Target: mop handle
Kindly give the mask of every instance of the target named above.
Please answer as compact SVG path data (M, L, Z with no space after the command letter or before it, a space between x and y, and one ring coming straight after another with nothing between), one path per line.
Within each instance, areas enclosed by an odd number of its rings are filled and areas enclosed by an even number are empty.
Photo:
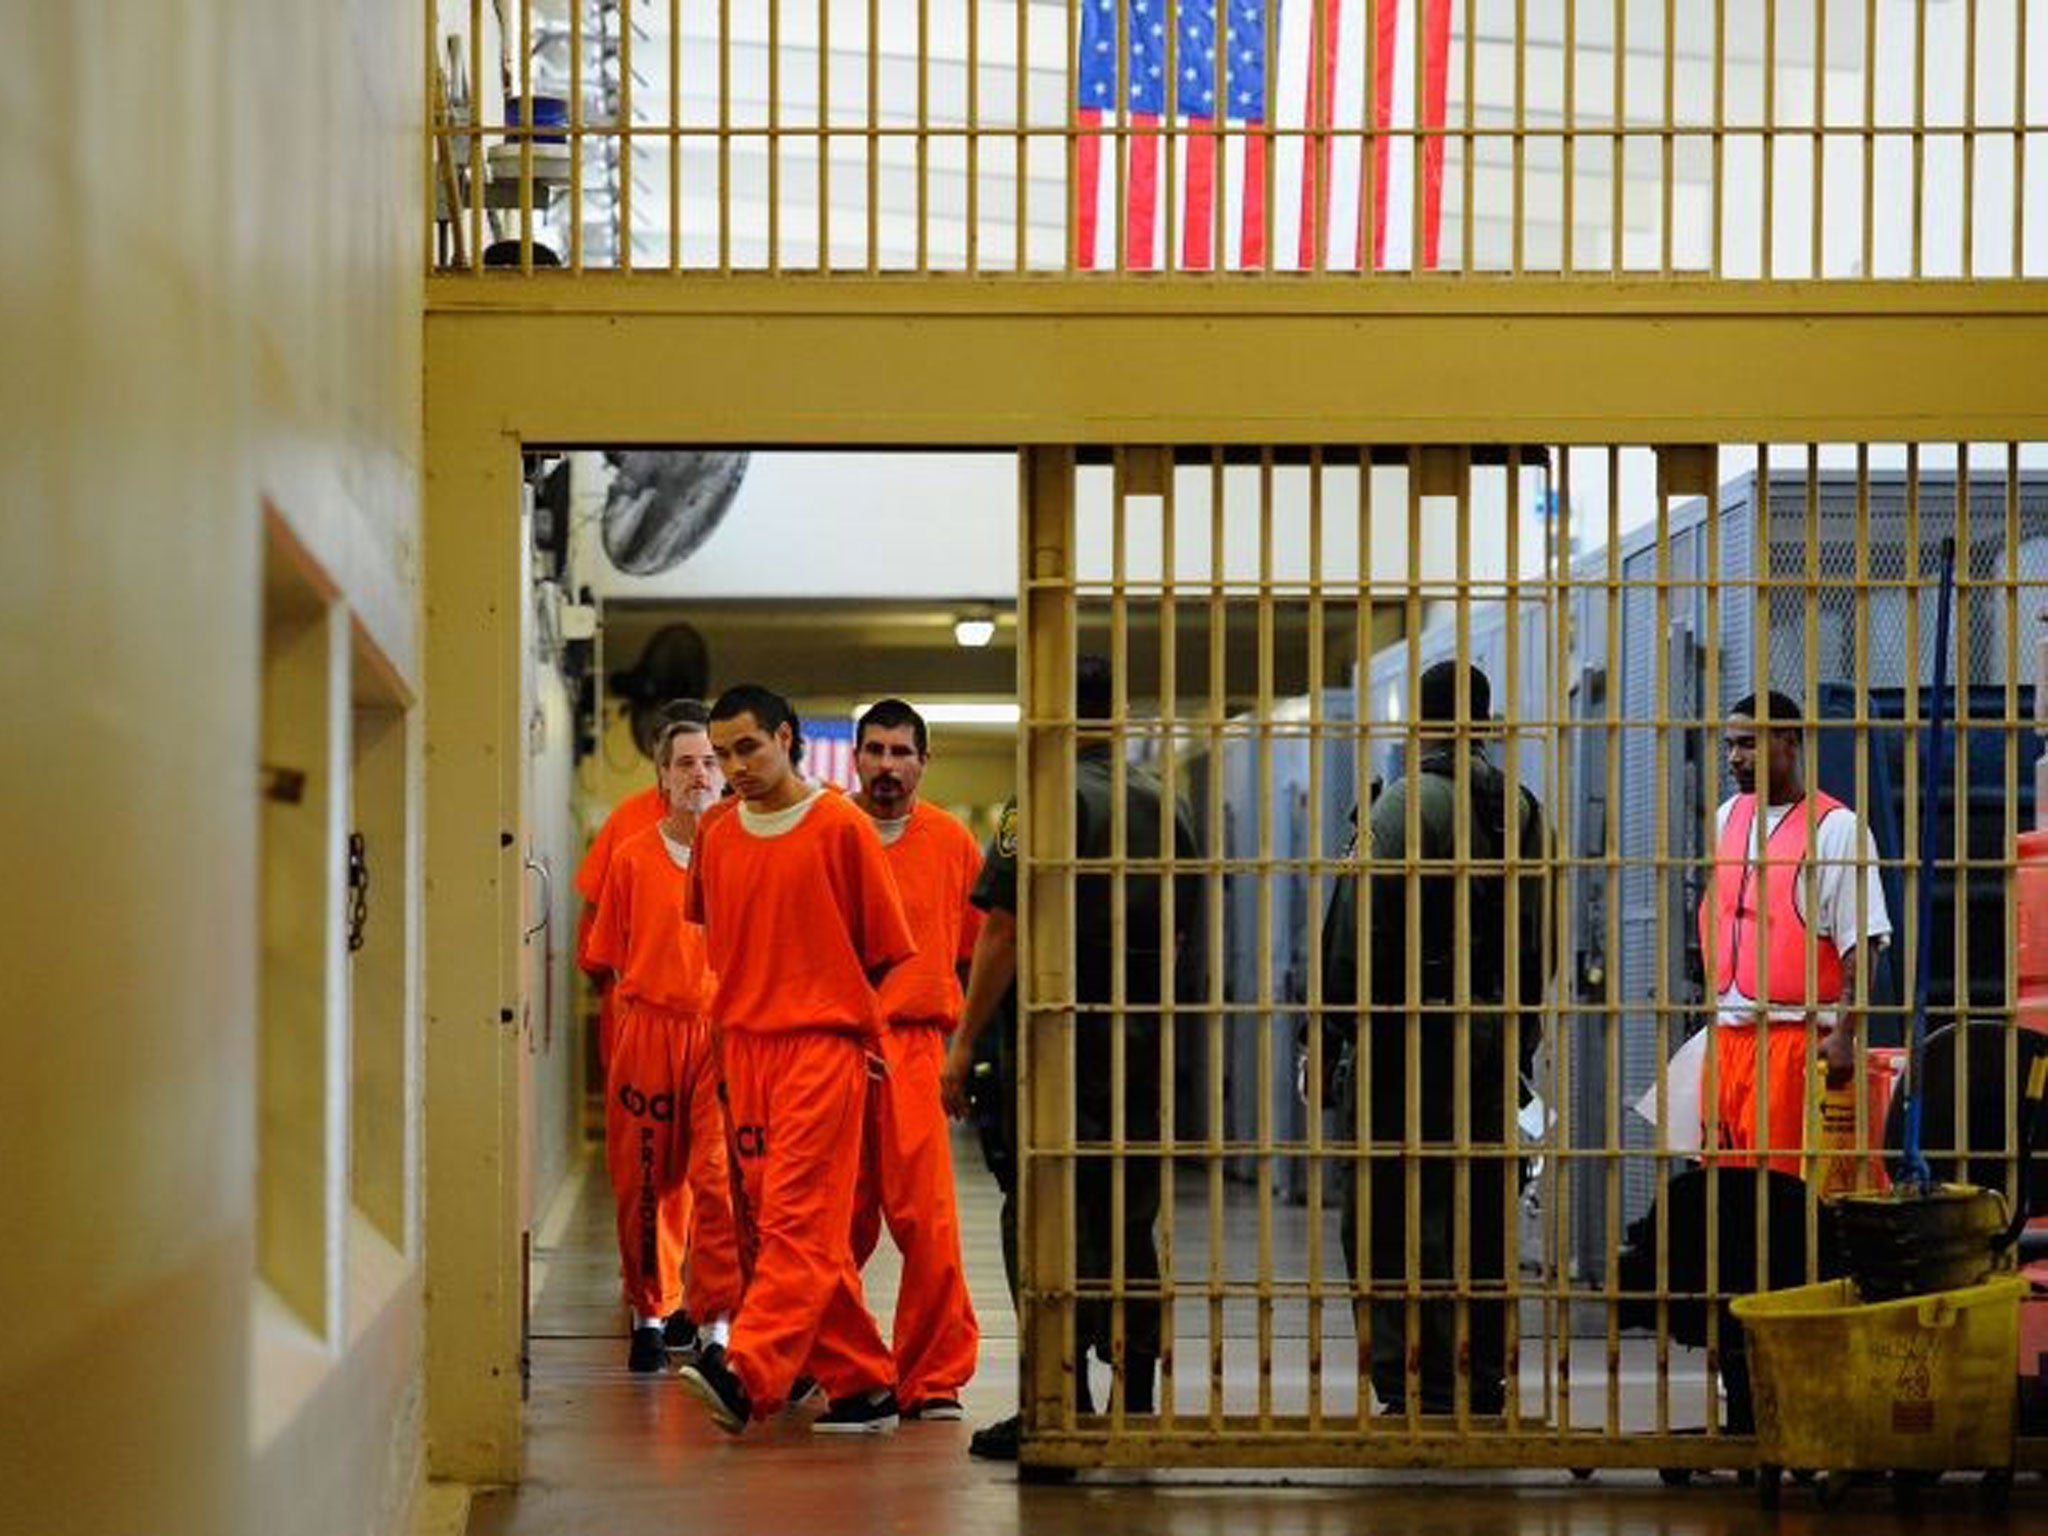
M1939 853L1936 827L1940 790L1946 767L1947 662L1956 541L1952 536L1943 540L1934 665L1934 684L1930 718L1927 778L1923 787L1920 878L1917 907L1917 972L1909 1048L1909 1088L1901 1166L1906 1182L1926 1191L1933 1179L1921 1145L1926 1014L1932 974L1931 941L1934 878Z

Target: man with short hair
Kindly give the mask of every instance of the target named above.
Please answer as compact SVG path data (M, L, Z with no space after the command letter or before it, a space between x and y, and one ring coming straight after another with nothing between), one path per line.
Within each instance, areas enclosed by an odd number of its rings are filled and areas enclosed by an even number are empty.
M634 1314L628 1363L634 1372L654 1372L666 1365L668 1347L693 1348L698 1318L718 1342L739 1302L740 1278L729 1191L723 1115L717 1097L716 1044L709 1015L712 985L702 928L683 917L692 847L700 816L716 800L718 775L700 707L699 716L665 723L656 737L655 758L668 808L664 820L623 840L610 862L586 946L586 959L612 980L618 1018L607 1077L607 1161L614 1192L625 1299Z
M1358 1231L1357 1164L1346 1165L1340 1179L1343 1240L1354 1283L1367 1297L1359 1319L1370 1328L1370 1379L1385 1411L1406 1412L1409 1361L1415 1361L1421 1413L1444 1416L1456 1411L1459 1376L1468 1372L1468 1411L1489 1416L1504 1412L1509 1309L1502 1293L1511 1265L1505 1217L1522 1169L1506 1152L1511 1076L1524 1076L1541 1037L1539 1012L1552 967L1545 941L1549 843L1541 806L1525 784L1516 797L1475 736L1490 726L1490 683L1479 668L1445 659L1419 676L1419 747L1414 764L1373 799L1360 840L1374 867L1364 883L1372 988L1362 996L1357 941L1361 880L1348 874L1335 881L1322 939L1325 1061L1350 1050L1358 1068L1343 1084L1337 1105L1342 1123L1352 1122L1363 1090L1371 1230ZM1465 1037L1465 1150L1415 1159L1420 1203L1411 1223L1407 1197L1410 1137L1435 1154L1456 1147L1459 1129L1458 1040ZM1509 850L1518 867L1515 931L1508 931ZM1471 1300L1449 1298L1462 1245ZM1412 1248L1416 1282L1438 1294L1417 1301L1406 1297ZM1411 944L1416 947L1421 989L1411 998L1406 977ZM1407 1123L1410 1075L1414 1077L1421 1124ZM1412 879L1418 907L1411 927L1409 866L1435 867ZM1516 952L1517 998L1507 995L1509 953ZM1466 869L1458 869L1460 821L1467 827ZM1461 958L1466 972L1465 1008L1456 1008ZM1458 928L1459 887L1465 894L1465 929ZM1460 1348L1457 1314L1463 1306L1467 1338Z
M1775 689L1739 700L1729 711L1724 734L1727 766L1738 790L1717 808L1714 866L1698 912L1701 953L1716 1011L1711 1035L1712 1075L1701 1075L1700 1147L1723 1166L1755 1168L1759 1156L1774 1173L1805 1178L1806 1107L1817 1095L1816 1071L1839 1085L1852 1077L1861 1022L1854 955L1866 941L1881 956L1892 931L1873 840L1853 810L1818 788L1809 792L1802 781L1803 713L1797 700ZM1719 1328L1719 1369L1726 1392L1728 1428L1741 1434L1754 1429L1755 1413L1744 1329L1725 1311ZM1866 1082L1871 1127L1881 1126L1888 1087L1877 1077ZM1808 1016L1817 1029L1816 1053L1808 1056ZM1815 975L1810 997L1806 980L1809 958Z
M870 1086L865 1150L853 1222L854 1263L866 1264L885 1220L903 1258L893 1329L898 1394L906 1419L953 1420L962 1416L959 1394L974 1372L980 1334L964 1275L948 1124L938 1085L948 1037L958 1025L962 998L960 970L971 958L981 916L968 900L981 868L981 848L960 821L917 795L930 754L927 724L911 705L891 697L872 706L857 721L855 765L862 787L853 801L871 817L884 846L918 953L889 972L882 986L884 1076Z
M783 1404L805 1363L832 1400L813 1428L823 1432L867 1432L895 1428L894 1362L866 1307L849 1240L868 1075L882 1025L876 986L915 949L879 838L869 818L846 798L800 778L801 726L786 700L762 686L727 689L710 711L710 738L720 766L739 797L736 808L714 813L698 833L687 913L704 922L717 985L712 1012L722 1035L729 1107L754 1255L743 1303L726 1346L708 1348L682 1375L721 1428L735 1434Z
M1801 706L1781 691L1741 700L1730 710L1724 735L1728 767L1739 791L1719 806L1713 878L1698 910L1701 948L1716 1006L1714 1103L1702 1103L1703 1147L1721 1152L1723 1165L1753 1166L1761 1149L1769 1167L1804 1178L1803 1148L1814 1063L1808 1061L1806 1019L1816 1021L1818 1066L1837 1082L1852 1074L1862 1015L1856 992L1854 953L1866 941L1881 954L1892 931L1873 840L1853 810L1824 791L1803 786ZM1814 992L1806 993L1809 950L1814 964Z
M1121 1027L1125 1038L1124 1139L1139 1144L1158 1141L1161 1122L1160 1038L1163 964L1172 964L1178 980L1199 914L1199 876L1175 876L1172 928L1166 927L1166 881L1157 873L1133 871L1075 877L1075 1138L1090 1142L1109 1141L1115 1120L1111 1072L1114 1033ZM1014 1300L1017 1288L1016 1134L1017 806L1010 803L971 897L986 917L976 944L960 1028L949 1047L941 1087L949 1113L965 1116L977 1042L993 1020L998 1132L984 1136L984 1151L1005 1197L1001 1215L1006 1270ZM1106 658L1084 654L1076 661L1076 718L1082 723L1075 763L1075 852L1082 859L1156 860L1169 817L1174 860L1189 861L1199 854L1190 810L1149 768L1125 763L1120 848L1117 844L1112 672ZM1164 1320L1156 1293L1160 1276L1155 1226L1162 1192L1162 1161L1155 1155L1125 1153L1123 1163L1122 1239L1125 1282L1122 1407L1133 1415L1153 1413ZM1110 1280L1117 1234L1114 1159L1098 1154L1075 1159L1076 1279L1097 1287ZM1075 1304L1075 1403L1084 1414L1094 1412L1088 1354L1109 1365L1116 1355L1115 1303L1094 1296ZM985 1459L1016 1460L1020 1425L1014 1414L974 1433L969 1453ZM1124 1013L1110 1010L1118 948L1123 954ZM1114 923L1114 885L1120 879L1125 897L1121 932Z

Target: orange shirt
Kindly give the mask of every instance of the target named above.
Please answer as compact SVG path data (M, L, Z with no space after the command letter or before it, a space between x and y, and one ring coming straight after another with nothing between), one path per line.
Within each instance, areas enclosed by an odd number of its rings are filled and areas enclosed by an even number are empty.
M587 961L616 973L620 995L690 1016L701 1016L708 1006L715 983L708 966L703 928L683 917L690 873L676 864L658 826L644 828L619 844L611 860L587 945Z
M650 786L618 802L593 838L575 876L576 888L588 903L597 903L603 895L607 870L615 851L624 840L662 820L668 808L659 787Z
M983 914L968 901L982 865L982 850L970 832L951 814L921 801L914 803L907 825L885 851L917 949L916 955L889 971L880 989L884 1017L894 1023L938 1024L948 1030L957 1026L963 1003L958 967L970 960Z
M874 1033L882 1016L866 975L909 957L915 948L882 847L869 819L844 795L816 794L797 823L773 836L750 831L738 809L708 816L699 824L686 915L705 924L711 961L718 977L713 1019L725 1029L760 1031L819 1029Z

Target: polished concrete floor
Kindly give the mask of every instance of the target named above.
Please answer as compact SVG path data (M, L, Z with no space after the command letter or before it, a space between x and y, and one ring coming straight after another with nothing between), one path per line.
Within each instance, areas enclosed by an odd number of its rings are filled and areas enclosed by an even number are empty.
M1884 1489L1852 1489L1845 1508L1822 1513L1807 1490L1788 1487L1780 1514L1761 1512L1751 1491L1726 1474L1674 1491L1650 1473L1604 1473L1584 1484L1558 1472L1325 1474L1270 1480L1214 1474L1085 1476L1071 1487L1019 1486L1014 1468L971 1461L965 1451L971 1427L1014 1410L1016 1341L995 1239L996 1194L969 1142L956 1146L972 1288L983 1325L982 1371L967 1392L967 1424L907 1424L894 1436L825 1441L800 1429L758 1428L738 1442L718 1434L673 1377L634 1378L625 1369L609 1202L600 1164L590 1160L538 1238L534 1278L533 1371L523 1486L479 1495L470 1512L472 1536L631 1536L699 1531L767 1536L947 1536L951 1533L1126 1532L1181 1536L1330 1536L1364 1530L1388 1536L1704 1536L1762 1530L2048 1530L2048 1484L2023 1479L2004 1518L1982 1515L1971 1483L1956 1478L1929 1492L1917 1517L1896 1514ZM886 1320L895 1296L894 1258L886 1239L868 1275L870 1305ZM1184 1189L1180 1227L1190 1238L1207 1223L1197 1197ZM1205 1358L1187 1330L1198 1309L1184 1308L1179 1332L1183 1359ZM1335 1379L1348 1372L1349 1322L1339 1319L1344 1352L1328 1351ZM1235 1405L1253 1388L1234 1369L1225 1395ZM1184 1247L1177 1267L1187 1274L1195 1255ZM1244 1212L1233 1212L1232 1234L1244 1231Z

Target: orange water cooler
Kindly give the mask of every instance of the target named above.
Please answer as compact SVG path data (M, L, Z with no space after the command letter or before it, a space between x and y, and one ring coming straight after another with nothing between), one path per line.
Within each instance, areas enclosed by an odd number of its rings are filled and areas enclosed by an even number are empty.
M2015 945L2018 1021L2024 1027L2048 1032L2048 830L2035 830L2018 835L2015 877Z
M2014 887L2017 1022L2023 1027L2048 1033L2048 828L2020 834L2017 842ZM2032 1286L2020 1310L2020 1403L2023 1432L2038 1434L2048 1432L2048 1257L2034 1257L2048 1242L2048 1218L2035 1218L2020 1241L2022 1272ZM2036 819L2048 812L2048 803L2036 796Z

